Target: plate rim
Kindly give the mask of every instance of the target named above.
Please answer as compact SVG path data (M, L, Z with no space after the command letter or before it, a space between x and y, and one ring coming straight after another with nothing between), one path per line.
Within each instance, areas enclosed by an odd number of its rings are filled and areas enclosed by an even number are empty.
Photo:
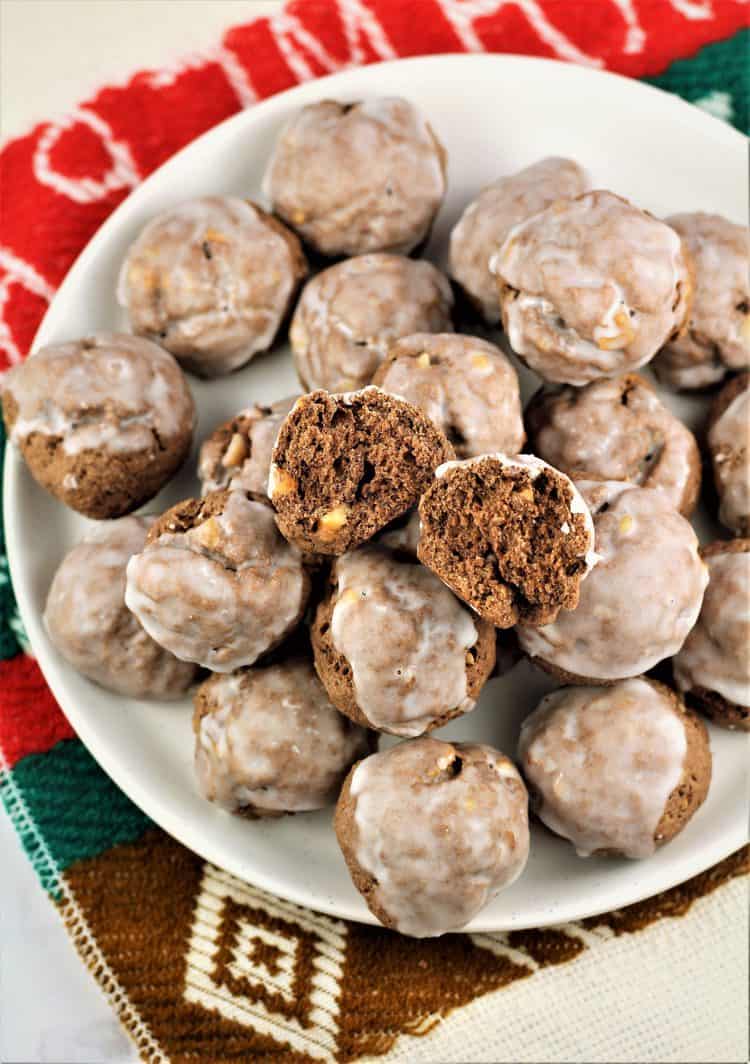
M87 271L88 262L119 227L121 216L133 207L134 196L173 167L178 168L185 154L210 150L211 140L223 136L228 125L252 124L258 112L267 117L291 104L324 97L328 87L373 68L384 69L445 65L489 65L537 67L541 77L551 67L573 78L622 82L629 92L649 98L655 93L691 121L703 126L707 135L741 147L746 139L740 131L673 94L656 86L620 74L549 58L498 53L441 53L393 60L346 69L286 89L233 114L188 143L138 183L105 220L74 261L57 290L31 343L31 355L44 343L56 301L77 284L78 275ZM10 519L23 463L15 447L6 446L3 497L7 557L18 608L36 660L51 691L92 757L114 782L153 822L191 851L251 885L294 904L337 918L380 926L369 910L352 912L319 896L312 905L308 895L292 882L282 887L258 865L251 879L213 852L209 837L200 836L198 846L190 833L189 823L172 812L139 778L122 770L107 744L100 744L89 729L86 712L79 712L77 701L67 697L61 674L48 656L43 641L36 639L42 624L21 581L16 582L24 546L19 522ZM539 913L532 919L485 921L481 912L460 933L483 933L552 925L578 920L638 902L701 873L742 846L746 840L739 822L722 833L707 837L696 860L676 859L656 892L652 888L636 889L628 879L620 888L611 888L606 907L568 906L564 916L557 912Z

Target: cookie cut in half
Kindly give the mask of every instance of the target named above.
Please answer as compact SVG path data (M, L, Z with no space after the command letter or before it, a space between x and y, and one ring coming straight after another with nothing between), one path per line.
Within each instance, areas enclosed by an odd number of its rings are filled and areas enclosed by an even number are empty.
M521 621L530 625L544 625L555 619L561 609L574 610L578 601L580 583L595 563L593 523L586 504L569 478L534 456L493 454L446 464L437 469L433 483L420 502L421 527L418 557L479 614L500 628L508 628Z
M269 495L276 510L279 528L284 536L303 551L338 556L358 546L413 506L431 481L435 468L455 455L450 444L424 413L408 402L371 386L353 393L338 394L316 391L300 398L279 429L269 479Z

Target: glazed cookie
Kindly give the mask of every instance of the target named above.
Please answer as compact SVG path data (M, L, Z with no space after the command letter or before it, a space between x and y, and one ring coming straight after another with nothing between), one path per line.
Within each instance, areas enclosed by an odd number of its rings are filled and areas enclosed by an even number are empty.
M425 240L446 191L446 157L444 149L419 111L407 101L399 98L376 98L351 104L325 100L306 106L287 123L276 145L264 179L264 190L277 214L300 234L309 245L324 256L351 256L373 251L409 252Z
M337 263L316 276L304 287L291 324L290 339L298 375L305 389L325 388L330 391L349 391L368 384L392 342L401 337L420 332L443 332L452 330L451 315L453 300L449 282L431 263L388 254L369 254Z
M507 358L495 345L475 337L449 333L426 334L419 333L397 341L390 349L387 357L375 373L373 383L387 391L400 396L422 409L447 437L461 459L495 451L514 454L521 450L525 439L517 374Z
M489 261L514 226L549 206L554 200L574 198L584 193L589 186L586 172L573 160L549 156L513 175L501 178L485 188L466 208L450 235L450 274L460 286L488 324L495 326L501 319L500 304L496 280L489 268Z
M530 791L532 808L548 828L571 841L581 858L597 853L645 859L680 832L705 800L711 779L712 759L706 728L669 687L643 678L633 678L607 688L579 686L565 687L546 696L521 726L519 760Z
M715 542L702 550L702 556L708 567L709 580L699 618L673 662L673 671L676 684L689 703L702 711L716 723L732 729L750 730L750 539Z
M667 225L608 191L592 191L573 200L559 201L513 228L490 262L499 285L503 323L513 350L545 380L579 386L599 378L637 368L650 360L667 340L676 338L687 322L692 296L691 264L678 234Z
M119 517L134 510L157 494L177 471L190 451L195 413L192 397L182 372L172 356L150 341L124 334L101 332L80 340L47 346L7 373L1 384L4 418L9 437L20 450L35 480L63 503L89 517L97 519Z
M216 672L226 673L250 664L278 644L296 627L304 612L311 582L299 552L280 537L270 505L240 491L219 491L202 500L188 499L169 509L150 530L145 548L131 559L127 568L126 603L153 639L184 661L193 661Z
M750 536L750 374L744 373L728 381L716 397L711 409L707 434L707 441L712 463L715 483L720 502L719 511L719 520L736 535Z
M420 501L419 558L482 617L500 628L508 628L522 620L530 624L545 624L555 619L560 609L575 610L581 582L595 562L593 523L584 501L569 478L534 456L493 454L457 462L448 462L436 470L434 481Z
M325 555L339 555L361 544L413 506L432 478L433 470L454 453L444 436L420 410L403 400L372 386L346 395L333 395L320 390L300 398L281 426L274 451L268 488L282 534L302 550Z
M44 623L51 640L63 657L78 671L102 687L129 697L171 699L180 697L192 683L196 670L194 665L180 661L154 642L125 605L125 571L129 559L143 548L153 518L130 516L91 528L80 543L66 555L56 572L49 590L44 615Z
M531 450L569 475L584 472L600 479L628 481L660 492L672 506L687 516L695 509L702 479L700 454L694 435L661 401L649 382L640 375L632 373L594 382L580 389L569 386L546 387L538 391L527 408L526 419Z
M372 751L376 742L372 734L343 717L331 704L309 660L293 659L271 665L211 677L197 689L194 701L195 769L199 788L204 797L228 811L252 818L271 817L323 808L335 802L344 779L352 764Z
M568 683L608 683L642 674L679 650L698 617L709 574L698 553L698 540L690 524L659 493L624 482L578 481L577 485L593 516L598 563L582 586L580 600L575 611L562 613L554 623L541 627L520 626L518 632L521 649L537 663Z
M312 630L316 669L334 705L354 721L396 735L412 737L430 731L473 709L481 688L492 671L495 660L495 634L492 625L474 616L437 577L407 554L396 553L383 547L367 545L334 560L328 593L318 607Z
M430 937L461 929L504 887L513 882L524 870L529 850L528 793L511 760L489 746L443 742L428 737L405 742L360 761L349 774L338 802L335 819L336 834L355 885L377 919L390 928L414 937Z
M206 197L181 204L152 219L129 250L121 271L117 298L128 314L133 332L157 340L189 370L204 378L226 374L248 362L254 355L269 348L308 269L297 237L276 219L251 202L229 197Z
M201 445L198 464L198 476L201 482L202 495L227 488L249 491L261 495L267 494L268 477L273 449L280 425L296 401L296 395L267 405L255 404L221 425Z
M695 269L695 291L687 331L665 347L653 363L658 377L671 387L681 389L700 389L721 381L728 372L750 367L750 291L748 281L750 264L747 227L730 222L719 215L697 212L677 215L665 220L678 233L689 250Z

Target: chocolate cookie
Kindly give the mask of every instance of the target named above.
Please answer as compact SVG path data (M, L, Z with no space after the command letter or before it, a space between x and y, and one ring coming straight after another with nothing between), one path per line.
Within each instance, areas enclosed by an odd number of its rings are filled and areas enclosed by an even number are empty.
M396 735L412 737L428 732L473 709L483 684L492 672L495 659L495 637L492 625L475 617L433 574L408 555L379 546L365 545L334 560L327 594L318 607L312 630L316 669L334 705L354 721Z
M169 509L150 530L144 550L132 558L127 567L126 604L155 641L184 661L193 661L217 672L229 672L252 663L279 643L295 628L304 613L311 581L299 552L280 536L270 505L241 491L219 491L202 500L188 499Z
M728 381L716 397L711 408L707 432L707 442L712 464L715 483L720 502L719 520L736 535L750 537L750 373L743 373Z
M420 332L443 332L452 330L451 313L453 298L448 280L431 263L389 254L368 254L339 263L318 274L304 287L291 324L290 339L298 375L305 389L324 388L330 391L349 391L368 384L391 344L401 337Z
M340 555L366 541L391 521L411 508L432 478L433 470L454 453L447 441L427 417L414 406L373 386L347 395L333 395L320 390L300 398L280 428L269 479L269 492L282 533L302 550L325 555Z
M171 699L180 697L192 683L196 672L195 665L180 661L152 640L125 604L125 571L129 559L143 548L153 518L130 516L91 528L80 543L67 554L56 571L48 593L43 621L51 640L62 655L75 669L102 687L129 697Z
M437 469L433 483L421 499L419 507L421 522L418 557L481 616L500 628L508 628L522 620L529 624L547 624L563 609L572 611L578 602L579 585L596 560L593 551L594 529L584 501L568 477L533 456L521 455L511 458L499 453L446 464Z
M296 400L296 395L267 405L255 404L216 428L201 446L198 464L198 476L201 482L201 491L204 496L214 491L228 488L248 491L262 495L267 493L268 477L273 449L280 425Z
M676 338L686 325L692 299L691 261L674 229L608 191L593 191L572 200L559 201L513 228L491 259L491 269L498 279L504 326L513 350L545 380L579 386L597 379L637 368L650 360L667 341Z
M519 645L532 660L567 683L610 683L644 673L679 650L698 617L709 574L698 553L698 540L690 524L657 492L623 482L576 481L593 517L598 563L581 587L580 601L574 611L561 613L555 622L541 627L519 626Z
M254 355L269 348L308 268L297 237L276 219L251 202L231 197L206 197L179 204L150 221L130 249L120 272L118 300L128 314L133 332L157 340L189 370L206 378L225 374L247 363Z
M504 887L516 880L525 867L529 845L527 791L512 761L489 746L443 742L427 737L409 741L359 762L348 775L336 808L335 830L352 879L372 912L384 925L416 938L436 936L462 928Z
M737 539L730 541L718 541L704 548L701 553L710 574L699 619L672 663L675 682L689 704L702 711L716 723L731 729L750 730L750 539Z
M706 727L669 687L641 677L621 681L608 688L579 686L565 687L546 696L522 725L519 746L519 760L530 791L532 808L548 828L571 841L580 857L603 854L645 859L680 832L705 800L711 779L712 759Z
M203 796L230 812L252 818L273 817L322 808L335 802L344 779L352 764L376 748L376 737L336 712L308 660L291 658L265 667L257 667L230 674L212 676L196 690L193 726L195 734L195 767L198 785Z
M389 350L388 355L373 377L374 384L413 403L425 412L452 443L458 456L464 458L497 451L514 454L521 450L525 439L517 374L510 362L497 346L475 337L451 333L419 333L397 341Z
M682 514L689 517L697 503L701 481L701 461L698 446L692 433L662 402L649 382L639 374L630 373L594 382L581 388L556 386L541 388L532 399L525 414L531 450L564 472L609 480L623 480L658 491Z
M113 518L129 513L156 495L179 469L191 448L195 406L184 376L172 356L150 341L124 334L101 332L80 340L45 347L6 374L1 387L4 418L9 437L20 450L36 482L67 505L91 518Z
M748 279L750 264L747 228L734 224L719 215L697 212L672 216L665 221L680 235L692 258L695 274L695 291L687 329L684 334L666 345L654 362L654 370L664 383L677 389L701 389L721 381L729 372L750 367L750 290Z
M457 282L488 324L495 325L501 320L500 302L496 279L490 271L489 260L503 243L513 227L547 207L556 200L574 198L585 192L588 186L587 174L573 160L556 157L545 158L513 175L503 177L483 189L466 208L450 235L450 275Z
M346 104L327 99L306 106L290 119L279 137L264 178L264 191L271 201L274 211L298 232L307 243L323 256L351 256L373 251L409 252L425 240L446 191L446 152L424 118L412 104L402 98L377 98Z

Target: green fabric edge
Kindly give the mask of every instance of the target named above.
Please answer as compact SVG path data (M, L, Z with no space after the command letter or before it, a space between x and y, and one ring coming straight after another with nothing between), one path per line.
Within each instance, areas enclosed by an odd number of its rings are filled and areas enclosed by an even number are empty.
M661 75L642 79L646 82L677 95L691 103L701 105L704 109L725 119L746 135L750 130L750 30L746 29L729 38L706 46L688 59L675 61ZM710 105L713 94L729 96L731 103L731 113L726 115L721 112L721 101L714 96L715 106Z
M0 796L21 839L22 844L46 890L56 896L59 892L60 874L75 861L99 855L118 843L136 841L153 823L112 781L78 739L64 739L43 754L36 753L25 756L10 771L0 772Z

